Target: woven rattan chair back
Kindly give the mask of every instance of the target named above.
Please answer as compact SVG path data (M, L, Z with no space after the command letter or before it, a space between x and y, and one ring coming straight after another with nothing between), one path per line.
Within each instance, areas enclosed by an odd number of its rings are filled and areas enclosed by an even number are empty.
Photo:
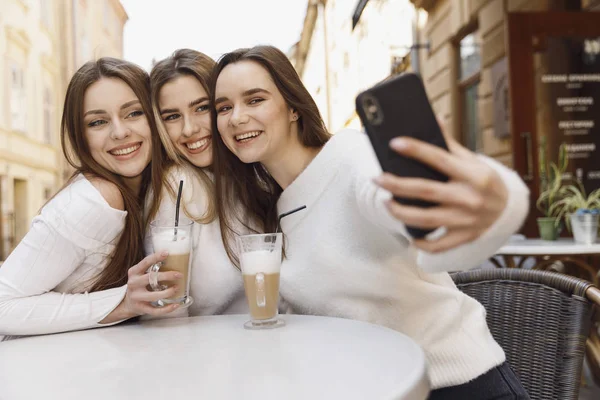
M452 273L453 280L460 290L479 301L487 310L487 322L493 336L505 351L507 359L520 378L532 400L576 400L578 396L585 346L591 323L592 304L585 297L586 290L592 284L583 280L556 273L517 269L487 269Z

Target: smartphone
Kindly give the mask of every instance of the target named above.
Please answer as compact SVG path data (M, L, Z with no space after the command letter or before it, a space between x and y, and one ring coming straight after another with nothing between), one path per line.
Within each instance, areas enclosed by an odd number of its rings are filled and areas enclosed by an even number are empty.
M411 137L438 146L448 151L446 143L426 94L424 86L421 80L417 75L410 73L405 73L396 77L386 80L359 94L356 99L356 110L368 136L383 170L401 177L415 177L446 182L448 177L432 168L413 159L398 154L389 147L390 139L401 136ZM394 197L401 204L426 208L436 205L422 200ZM421 238L434 230L407 226L408 233L414 238Z

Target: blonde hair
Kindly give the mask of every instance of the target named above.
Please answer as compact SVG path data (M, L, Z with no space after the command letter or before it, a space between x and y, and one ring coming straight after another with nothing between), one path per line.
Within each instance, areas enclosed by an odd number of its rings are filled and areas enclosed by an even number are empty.
M167 181L169 167L177 166L190 173L191 176L197 178L204 187L207 193L207 207L203 215L193 215L183 202L183 210L188 217L199 223L205 224L214 221L217 215L215 203L215 186L213 181L204 169L195 166L183 155L178 151L172 142L160 114L159 103L159 94L163 86L174 79L183 76L191 76L197 79L209 95L209 82L213 69L216 64L214 60L202 53L191 49L179 49L169 57L155 64L150 74L152 107L160 139L171 164L166 168L163 177L163 185L173 200L177 197L176 189ZM152 202L157 203L161 201L162 193L157 193ZM156 213L158 207L151 207L153 213L147 217L151 220Z

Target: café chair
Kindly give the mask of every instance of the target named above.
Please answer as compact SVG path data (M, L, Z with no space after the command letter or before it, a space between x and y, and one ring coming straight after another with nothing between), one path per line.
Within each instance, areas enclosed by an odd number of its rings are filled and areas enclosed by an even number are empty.
M598 327L594 323L594 305L600 305L600 290L588 281L557 273L533 270L515 269L482 269L452 273L452 277L459 290L476 299L484 306L488 325L493 336L505 351L507 359L517 374L532 400L577 400L587 339L589 364L594 373L598 372L599 341L593 342L593 338L597 339Z

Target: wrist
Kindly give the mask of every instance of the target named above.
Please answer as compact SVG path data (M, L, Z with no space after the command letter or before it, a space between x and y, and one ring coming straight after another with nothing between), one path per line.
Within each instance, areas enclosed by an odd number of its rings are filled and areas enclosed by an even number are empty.
M103 319L98 323L103 324L109 324L129 319L135 317L139 316L140 314L130 311L126 304L125 299L123 299L119 305L114 309Z

